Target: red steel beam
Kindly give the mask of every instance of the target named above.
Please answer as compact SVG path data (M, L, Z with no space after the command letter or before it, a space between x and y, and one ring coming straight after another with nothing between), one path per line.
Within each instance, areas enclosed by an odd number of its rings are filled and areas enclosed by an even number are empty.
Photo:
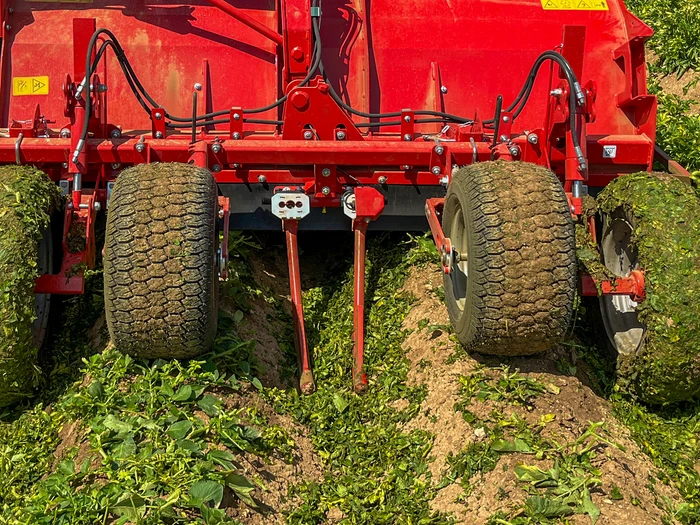
M616 295L629 295L637 302L642 302L645 298L645 280L643 271L639 270L633 270L628 277L620 277L612 281L596 281L592 276L585 274L581 274L581 292L583 296Z
M283 38L280 34L259 22L235 7L222 0L206 0L211 4L242 23L281 46L283 45Z
M354 313L353 317L354 325L354 345L352 374L353 378L353 387L356 393L360 394L366 392L368 385L367 377L364 371L364 346L365 284L365 258L366 236L368 224L364 219L355 220L354 229L354 237L355 241L354 252Z

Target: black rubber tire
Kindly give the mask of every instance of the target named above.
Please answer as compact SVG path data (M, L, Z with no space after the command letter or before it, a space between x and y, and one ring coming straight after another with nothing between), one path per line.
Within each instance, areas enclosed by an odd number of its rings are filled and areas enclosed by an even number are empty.
M117 349L136 356L150 358L187 358L207 352L213 343L217 322L218 275L216 269L216 241L217 187L212 175L208 170L185 164L146 164L124 170L118 177L111 198L107 220L104 259L104 283L106 319L110 335Z
M467 349L486 354L507 356L536 354L548 350L563 338L572 319L576 286L576 262L574 225L561 183L553 173L545 168L526 163L497 161L480 163L463 168L454 175L448 189L443 212L443 227L447 237L463 235L468 257L465 268L467 277L461 280L457 279L457 264L453 265L452 276L444 275L445 303L457 338ZM464 224L463 228L455 226L461 219Z

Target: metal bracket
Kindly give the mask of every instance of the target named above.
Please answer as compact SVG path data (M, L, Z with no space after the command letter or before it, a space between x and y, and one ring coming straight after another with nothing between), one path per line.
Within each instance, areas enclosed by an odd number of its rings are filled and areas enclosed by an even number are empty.
M283 220L300 220L305 217L310 213L310 201L309 196L299 189L293 189L289 187L277 187L271 201L271 212L277 217Z

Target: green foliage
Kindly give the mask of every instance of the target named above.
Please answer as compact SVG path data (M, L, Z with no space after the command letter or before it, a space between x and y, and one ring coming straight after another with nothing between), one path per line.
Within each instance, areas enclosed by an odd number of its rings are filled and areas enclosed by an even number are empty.
M328 512L336 508L345 516L340 523L376 524L389 523L441 524L450 520L431 511L429 502L433 495L426 459L432 444L431 436L423 431L402 431L402 425L416 414L425 393L423 388L408 388L405 383L409 363L401 346L406 334L400 325L410 309L411 298L400 289L411 266L434 259L434 251L423 239L399 244L388 238L370 240L368 252L366 335L365 362L370 383L368 394L356 396L351 390L353 278L350 270L339 279L323 278L324 287L310 289L305 295L305 302L308 336L313 353L318 390L314 395L299 397L295 390L264 392L279 410L293 415L296 420L309 428L314 448L325 464L324 478L320 483L310 482L294 487L293 492L302 502L287 516L290 524L325 523ZM407 399L408 407L400 411L392 407L392 401Z
M700 31L700 3L694 0L627 0L627 7L655 30L655 35L649 44L659 58L656 67L665 73L673 73L681 75L689 69L700 69L700 45L698 38Z
M696 186L700 181L700 115L691 111L692 101L681 99L679 96L667 94L661 92L657 94L659 101L659 108L657 122L657 135L658 145L675 160L692 172L696 180Z
M32 339L32 323L36 316L34 300L34 282L38 275L37 264L37 246L49 224L50 214L57 205L60 193L57 186L42 172L32 167L21 166L1 166L0 171L0 407L8 406L31 394L32 390L38 383L39 373L36 367L37 352Z
M640 173L618 178L608 185L598 197L598 203L603 213L610 213L622 207L633 219L635 240L640 265L645 271L646 299L638 308L639 319L647 328L644 346L632 356L620 356L619 372L627 387L649 403L668 403L690 398L700 392L700 313L697 299L700 293L700 201L690 187L671 177Z

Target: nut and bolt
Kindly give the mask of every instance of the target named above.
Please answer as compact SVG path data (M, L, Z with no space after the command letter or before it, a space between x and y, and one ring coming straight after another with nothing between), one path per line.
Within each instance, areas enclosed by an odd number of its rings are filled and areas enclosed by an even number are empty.
M235 113L234 112L233 119L237 121L240 120L241 116L239 115L241 114Z
M504 123L509 123L510 121L510 117L508 115L504 115L502 119Z
M97 90L99 93L103 93L108 91L108 86L105 84L98 84L97 89Z
M69 165L68 164L67 162L66 162L62 164L62 167L65 169L67 169ZM63 182L62 180L61 182ZM67 184L67 181L66 182Z
M98 212L101 211L102 207L100 202L94 202L93 209L94 207L94 211Z
M510 154L514 157L517 157L520 153L518 146L513 145L515 146L511 146L509 149Z
M71 137L71 132L69 129L65 129L65 128L60 131L60 137L65 139Z
M11 26L10 24L6 24L5 27L6 30L9 31L11 30Z
M194 86L193 85L195 91L201 91L202 89L202 84L200 83L195 83Z
M121 137L121 131L118 129L113 129L110 133L110 137L114 139L122 138Z
M143 143L137 143L135 146L135 150L140 153L142 153L145 149L145 144Z
M346 136L346 133L343 131L338 131L336 134L336 138L339 140L345 140Z
M221 145L217 143L216 143L212 145L212 152L216 154L220 153L222 149Z
M221 166L217 164L214 164L212 167L212 172L216 173L221 171Z
M261 174L262 175L259 175L257 179L260 184L264 184L268 181L267 180L266 176Z
M163 137L163 133L161 131L157 131L155 135L155 138L158 139L162 139Z
M154 115L157 120L161 120L162 118L162 114L160 112L156 112L155 115Z
M220 208L218 211L218 215L219 219L223 219L224 218L225 212L223 208Z
M327 196L331 193L331 189L329 187L325 186L326 187L323 187L321 191L323 195Z
M406 123L410 123L411 121L411 117L410 115L406 115L404 118L404 120Z
M380 176L378 179L378 183L381 185L385 185L387 182L387 177L385 176Z
M303 136L305 140L311 140L313 137L313 132L309 130L308 130L304 132Z
M503 141L508 141L509 139L510 138L506 135L504 134L500 136L500 140Z
M113 170L117 170L120 169L121 165L120 163L112 163L111 165L111 169Z
M553 96L560 96L563 94L563 90L559 88L550 91L550 95Z
M407 171L411 169L412 168L408 165L403 165L402 164L401 169Z
M413 138L411 134L405 134L403 138L404 138L404 141L412 141Z
M240 140L241 136L242 135L238 132L234 132L232 136L233 139L236 140Z
M446 94L448 93L448 89L447 87L443 85L440 89L441 93Z
M435 175L440 175L442 171L440 167L438 166L434 166L431 171Z
M435 148L435 153L438 155L442 155L444 152L445 151L443 146L437 145Z
M529 143L534 145L538 144L539 140L537 135L535 134L531 134L529 135L528 135L527 139Z
M234 169L240 168L240 164L236 163L230 165L231 168Z
M331 170L328 168L324 168L322 171L322 175L325 177L329 177L331 174Z

